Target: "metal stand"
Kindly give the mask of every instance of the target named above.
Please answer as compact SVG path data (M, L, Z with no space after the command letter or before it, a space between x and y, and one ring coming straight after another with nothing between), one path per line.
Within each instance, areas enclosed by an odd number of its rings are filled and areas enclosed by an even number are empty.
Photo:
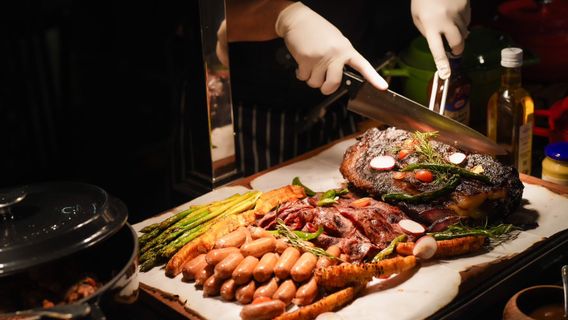
M236 153L229 69L221 64L216 54L217 31L221 23L225 18L225 0L191 0L192 11L191 17L184 26L184 37L188 42L187 53L187 80L183 85L180 103L178 129L174 146L174 189L179 192L194 196L210 191L240 176L236 163Z

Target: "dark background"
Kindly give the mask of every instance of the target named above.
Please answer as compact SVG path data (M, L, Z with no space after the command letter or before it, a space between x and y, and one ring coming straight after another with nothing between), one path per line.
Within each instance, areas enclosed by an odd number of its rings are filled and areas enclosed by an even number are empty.
M185 48L192 45L184 36L183 25L196 16L189 3L196 0L172 1L117 1L25 0L0 4L0 142L0 188L51 180L78 180L98 185L125 202L129 208L132 223L189 200L189 196L175 193L173 189L172 165L177 109L182 81L192 74L183 53ZM499 1L472 1L474 21L482 22L491 20Z

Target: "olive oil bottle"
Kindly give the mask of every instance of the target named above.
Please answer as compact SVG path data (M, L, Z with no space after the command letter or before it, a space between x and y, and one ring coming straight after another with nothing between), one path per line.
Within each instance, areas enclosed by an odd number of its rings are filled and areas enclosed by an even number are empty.
M487 136L506 148L508 154L500 159L506 164L513 165L520 173L530 174L531 170L532 138L532 134L534 122L534 104L532 99L526 90L521 87L521 71L523 56L523 51L519 48L504 48L501 53L501 62L502 68L501 85L498 91L493 94L488 102L487 119Z

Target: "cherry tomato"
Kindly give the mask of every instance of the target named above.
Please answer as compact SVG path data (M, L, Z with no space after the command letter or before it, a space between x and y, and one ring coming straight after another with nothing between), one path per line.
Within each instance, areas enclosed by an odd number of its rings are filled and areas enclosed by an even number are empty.
M398 153L397 157L398 157L399 160L402 160L408 156L412 151L408 149L401 149Z
M261 296L256 298L252 301L252 304L256 304L270 301L273 300L269 297L265 296Z
M427 183L428 183L433 181L433 175L431 171L424 169L420 169L415 172L415 178L420 181Z

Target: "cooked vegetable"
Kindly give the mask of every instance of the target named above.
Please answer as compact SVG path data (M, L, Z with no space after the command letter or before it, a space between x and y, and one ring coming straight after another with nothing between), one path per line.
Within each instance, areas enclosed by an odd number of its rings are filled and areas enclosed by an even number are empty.
M331 189L322 194L316 205L321 206L326 206L331 205L336 203L339 198L339 196L349 193L348 189L335 190L337 189Z
M321 256L325 256L331 259L340 259L331 255L321 248L313 246L313 244L307 241L302 240L296 233L292 232L281 219L277 219L277 228L279 235L287 238L291 246L295 247L305 252L309 252L313 254L317 257Z
M501 224L494 226L490 226L487 224L480 226L469 226L460 223L449 226L446 230L432 233L430 234L437 240L444 240L468 236L484 236L489 238L494 241L499 242L505 241L515 237L518 235L519 230L511 224Z
M415 195L411 195L403 193L391 193L382 195L382 200L386 202L391 201L397 201L420 202L425 202L437 199L441 196L447 194L451 192L459 185L460 181L458 176L455 176L449 180L447 184L436 190L427 192L423 192Z
M434 176L430 170L422 169L418 169L420 170L416 170L414 174L416 179L420 181L425 183L429 183L433 181L434 180Z
M370 164L369 162L370 167L376 170L378 170L383 171L392 169L395 165L396 163L395 159L391 156L385 155L381 155L383 156L377 156L371 159Z
M349 303L354 299L361 288L361 285L356 287L349 287L333 293L310 305L302 307L296 311L282 314L274 319L276 320L311 320L316 318L320 314L338 309Z
M401 228L404 233L411 235L418 236L424 234L427 230L420 224L419 223L409 219L403 219L398 222L399 227Z
M413 256L397 257L376 262L360 264L344 264L317 269L315 275L317 283L326 287L337 288L341 288L350 285L369 282L374 277L383 276L400 273L413 268L416 264L416 258Z
M415 244L412 252L414 256L423 259L428 259L432 258L435 254L437 250L437 241L431 236L427 235L418 239Z
M299 177L294 177L292 181L292 185L299 186L303 188L305 192L306 195L311 197L317 194L316 193L316 192L306 186L300 181Z
M372 262L377 262L385 259L392 255L398 243L406 241L407 236L403 234L404 235L400 235L391 241L391 243L387 247L382 250L373 258Z
M317 238L317 237L323 233L323 228L320 224L317 231L312 233L294 230L292 232L296 234L300 239L306 241L310 241ZM276 230L271 230L273 231L267 231L274 235L278 235L280 231Z
M411 164L401 169L402 172L412 171L418 169L426 169L431 170L437 172L443 172L452 174L456 174L462 177L467 178L473 179L481 181L485 183L491 183L489 177L480 174L474 173L468 170L454 165L448 164L424 163L414 163L416 164Z
M458 152L454 152L456 153L452 153L448 158L449 162L453 164L458 165L462 163L465 160L466 156L464 153Z
M437 248L433 258L447 258L476 252L482 249L486 239L484 236L464 236L466 237L456 238L449 240L440 240L436 242ZM403 255L412 255L415 247L415 242L404 242L402 243L398 243L396 247L396 253Z
M350 206L356 208L360 208L367 207L371 202L371 198L367 197L365 197L352 201L350 204Z

